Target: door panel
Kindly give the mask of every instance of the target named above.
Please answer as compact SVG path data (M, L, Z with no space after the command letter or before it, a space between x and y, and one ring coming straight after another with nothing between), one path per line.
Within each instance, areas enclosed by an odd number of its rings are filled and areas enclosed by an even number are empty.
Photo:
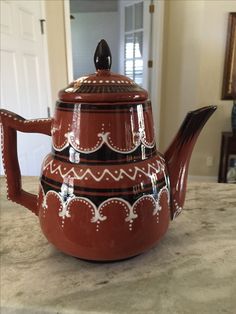
M40 28L40 20L42 17L42 1L38 0L30 1L13 1L1 0L1 29L1 94L0 107L10 110L22 116L27 119L47 118L48 96L48 86L46 86L47 79L45 79L48 72L46 66L44 51L44 43ZM50 150L50 138L42 135L22 133L18 132L18 152L21 170L23 175L39 175L41 166L42 159Z
M21 8L19 8L18 12L20 19L20 27L22 39L24 39L34 41L36 40L35 29L35 27L33 15L32 13L25 10Z
M25 84L26 88L25 91L27 102L27 109L30 111L26 113L29 115L33 115L34 113L34 108L40 107L41 103L40 89L39 80L39 72L38 57L34 55L26 54L23 55L24 72L25 80ZM34 77L34 80L30 79Z
M10 51L2 50L1 53L1 75L3 79L1 79L1 105L6 109L11 110L11 108L15 107L15 111L19 109L19 94L17 76L16 58L16 54L14 51ZM7 75L10 71L11 75Z
M12 10L11 3L4 1L1 4L1 18L0 22L1 28L1 34L12 34L13 32L13 23Z

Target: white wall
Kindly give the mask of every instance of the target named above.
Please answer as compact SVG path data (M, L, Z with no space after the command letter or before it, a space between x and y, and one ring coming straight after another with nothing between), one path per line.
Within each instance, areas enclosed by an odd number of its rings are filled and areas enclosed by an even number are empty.
M119 19L118 12L90 12L88 13L72 13L75 19L71 21L72 41L73 59L73 63L74 77L75 79L86 74L93 73L95 72L95 69L93 59L94 54L97 44L101 39L105 39L107 41L112 53L112 66L111 70L114 72L118 72L119 50Z

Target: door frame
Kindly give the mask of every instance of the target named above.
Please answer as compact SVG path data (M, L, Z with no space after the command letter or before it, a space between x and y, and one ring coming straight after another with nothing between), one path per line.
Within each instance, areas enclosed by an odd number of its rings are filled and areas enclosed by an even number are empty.
M46 6L46 1L48 0L42 0L41 3L41 9L42 19L44 19L46 21L45 26L46 30L42 36L43 45L43 49L45 65L45 78L47 91L47 99L49 111L48 114L51 115L54 109L54 108L52 100L51 86L50 77L49 55L48 50L48 38L47 25Z
M151 88L150 97L152 101L152 107L156 136L157 146L159 146L160 138L160 115L161 111L162 89L162 79L163 51L164 29L164 23L165 5L164 1L160 0L152 0L155 7L153 15L153 30L157 30L152 32L152 50L150 54L152 56L153 64L151 76ZM71 36L70 13L70 4L69 0L64 0L64 13L66 45L68 82L69 84L73 79L73 70L72 47Z
M65 30L65 34L66 50L67 68L67 76L68 84L72 82L74 78L73 77L73 63L72 42L71 37L72 33L71 33L70 14L70 0L63 0L64 2L64 12Z
M152 50L151 54L153 62L152 74L151 81L151 93L152 107L154 123L156 134L157 147L159 147L160 139L160 132L161 110L162 97L163 75L163 57L164 35L164 27L165 5L165 1L159 0L154 0L153 3L155 7L153 15L153 30L157 30L152 32Z

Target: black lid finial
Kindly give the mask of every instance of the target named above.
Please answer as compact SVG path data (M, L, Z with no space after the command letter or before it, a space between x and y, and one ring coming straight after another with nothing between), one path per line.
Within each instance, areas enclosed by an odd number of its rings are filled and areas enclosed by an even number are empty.
M109 47L107 43L103 38L98 44L94 55L94 61L96 69L97 70L108 70L111 68L112 60L111 52Z

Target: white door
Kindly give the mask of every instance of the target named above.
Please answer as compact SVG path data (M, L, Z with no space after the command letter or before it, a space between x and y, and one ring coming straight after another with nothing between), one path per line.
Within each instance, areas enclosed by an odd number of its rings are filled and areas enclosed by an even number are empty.
M138 84L147 89L150 89L150 78L148 64L150 48L150 42L152 17L149 11L151 1L147 0L139 1L141 0L120 0L120 10L121 32L120 37L121 41L120 62L120 71L125 75L131 78Z
M15 1L0 0L1 10L1 27L0 31L1 39L1 92L0 107L12 111L22 116L27 119L44 118L48 116L49 97L48 74L48 70L46 66L44 39L41 30L42 9L43 1L39 0L30 1L14 0ZM18 132L18 154L22 175L39 175L42 159L50 150L50 138L44 135L23 133Z

